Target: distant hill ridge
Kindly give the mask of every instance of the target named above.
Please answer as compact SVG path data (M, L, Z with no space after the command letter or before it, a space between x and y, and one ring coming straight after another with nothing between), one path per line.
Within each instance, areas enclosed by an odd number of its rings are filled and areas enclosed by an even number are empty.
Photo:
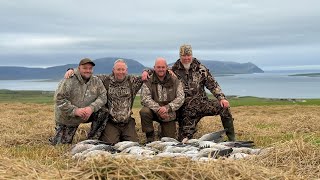
M3 80L28 79L61 79L66 71L70 67L74 68L78 66L78 64L68 64L64 65L56 66L45 68L32 68L24 67L4 66L0 66L0 79ZM263 73L264 71L252 63L245 63L227 62L221 61L199 60L214 74L238 74L259 73ZM114 61L120 58L116 57L104 57L106 58L101 58L94 60L96 65L94 69L94 74L107 74L111 73ZM148 68L137 61L132 59L124 59L127 63L129 73L137 74L141 73L143 69Z

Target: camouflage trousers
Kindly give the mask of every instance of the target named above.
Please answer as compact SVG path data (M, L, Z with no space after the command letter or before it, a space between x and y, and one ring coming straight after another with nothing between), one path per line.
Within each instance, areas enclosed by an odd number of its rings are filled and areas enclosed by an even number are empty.
M179 135L178 139L181 140L186 137L191 138L193 137L197 130L197 124L203 117L208 116L220 115L222 124L230 141L235 141L235 136L233 123L233 119L229 108L227 109L222 108L218 100L214 100L210 99L195 97L187 97L182 107L178 111L177 115L179 124Z
M90 130L86 137L89 139L99 139L106 126L107 122L107 118L108 114L106 110L102 108L98 111L97 112L92 114L89 119L86 123L88 123L92 122ZM52 145L61 144L71 144L74 136L78 128L78 126L70 126L56 123L55 131L55 136L49 139Z

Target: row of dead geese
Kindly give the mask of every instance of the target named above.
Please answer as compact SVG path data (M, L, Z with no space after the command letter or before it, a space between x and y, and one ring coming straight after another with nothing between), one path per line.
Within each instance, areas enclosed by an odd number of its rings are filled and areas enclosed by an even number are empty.
M225 133L225 130L209 133L204 135L198 139L189 139L186 143L182 143L173 138L166 137L162 137L160 141L155 141L141 146L138 142L124 141L112 145L98 140L84 140L74 145L71 150L71 154L73 159L83 160L88 158L105 157L131 157L141 159L146 159L166 157L174 158L179 157L185 157L193 160L204 161L216 159L220 157L234 160L249 157L247 156L258 155L267 151L267 149L261 149L253 148L254 144L253 141L243 141L221 142Z

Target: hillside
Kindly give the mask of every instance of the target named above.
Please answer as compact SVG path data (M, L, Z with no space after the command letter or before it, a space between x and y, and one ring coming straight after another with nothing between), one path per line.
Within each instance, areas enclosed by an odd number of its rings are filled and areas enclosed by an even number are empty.
M67 65L56 66L45 68L36 68L5 66L0 66L0 80L30 79L61 79L66 71L70 67L74 68L78 66L77 64L65 64ZM230 62L218 61L202 60L201 62L207 66L213 74L237 74L242 73L240 74L255 73L263 73L263 70L251 63L242 63ZM107 74L111 73L114 61L119 58L115 57L107 57L94 60L96 64L94 71L95 74L103 74L107 73ZM128 65L128 69L129 73L140 74L146 67L137 61L132 59L125 59Z
M242 74L259 73L263 73L264 71L254 64L249 62L247 63L226 62L222 61L221 61L202 60L201 61L202 63L215 74Z

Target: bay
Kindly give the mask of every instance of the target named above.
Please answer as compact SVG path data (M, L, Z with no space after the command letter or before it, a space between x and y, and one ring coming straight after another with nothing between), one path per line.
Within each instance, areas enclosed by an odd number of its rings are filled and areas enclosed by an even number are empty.
M221 87L223 91L226 95L245 96L252 96L270 98L320 98L320 77L292 76L287 76L290 74L295 74L293 73L282 73L266 72L268 73L250 74L243 74L228 76L221 76L215 77ZM0 80L0 89L19 90L32 90L53 91L56 89L59 82L57 81L51 81L43 80L36 79L38 80Z

